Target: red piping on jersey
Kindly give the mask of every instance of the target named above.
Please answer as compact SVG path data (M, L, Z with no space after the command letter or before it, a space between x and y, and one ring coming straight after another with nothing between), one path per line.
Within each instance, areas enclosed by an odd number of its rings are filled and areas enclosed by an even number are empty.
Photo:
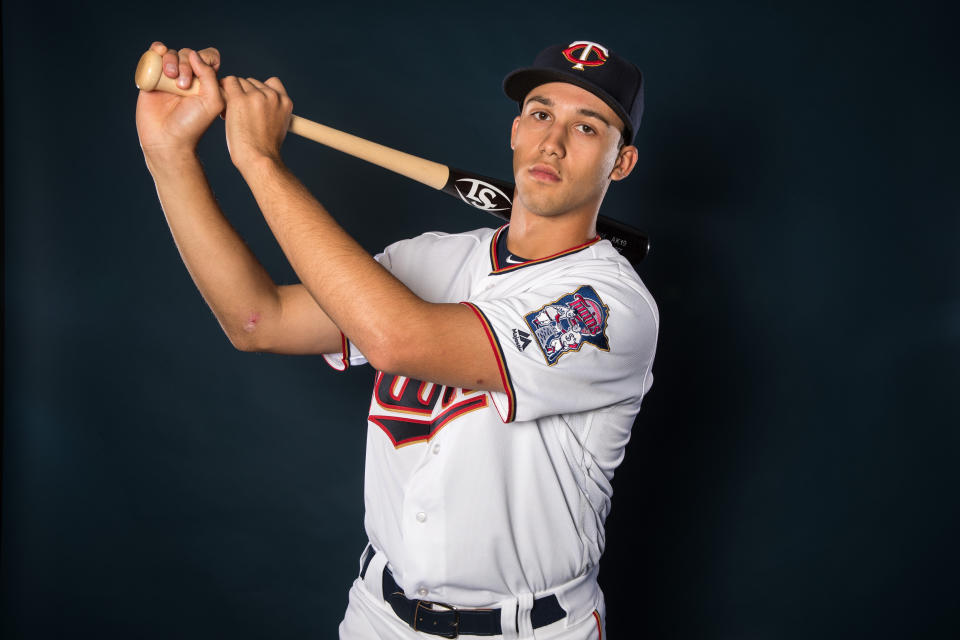
M480 320L486 333L489 342L494 352L500 373L501 378L508 401L508 406L507 417L504 422L509 423L514 421L516 413L516 407L515 392L509 374L504 356L498 340L489 322L481 310L473 304L469 302L460 302L472 309Z
M348 369L350 365L349 356L349 342L347 338L343 332L341 332L342 349L342 353L344 368L344 370Z
M510 224L498 228L492 239L490 249L491 264L493 269L494 274L510 272L520 268L542 263L553 260L584 249L600 241L601 237L597 236L593 239L585 243L547 256L539 259L531 260L521 263L503 267L501 268L497 260L496 251L497 242L500 235Z
M598 613L595 609L593 613L596 620L598 632L598 640L602 640L602 630L600 618Z
M336 371L341 372L346 370L350 367L349 356L349 341L344 334L340 331L341 341L341 360L342 368L335 365L331 360L334 360L333 353L325 354L324 359L328 365Z

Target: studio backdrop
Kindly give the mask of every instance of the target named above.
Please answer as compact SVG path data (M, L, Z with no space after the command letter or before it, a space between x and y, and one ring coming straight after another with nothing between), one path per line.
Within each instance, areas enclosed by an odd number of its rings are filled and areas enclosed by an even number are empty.
M550 43L583 39L605 43L644 69L647 109L636 139L640 159L632 177L613 186L600 212L649 233L653 248L636 269L660 306L661 326L653 382L616 477L600 572L610 638L759 639L950 637L960 631L956 594L958 367L960 355L955 39L945 5L865 6L855 3L383 3L267 2L91 5L8 0L3 3L4 378L2 508L2 637L334 638L364 546L363 481L366 416L374 372L367 366L338 375L319 358L243 353L233 349L197 292L170 236L135 133L133 67L151 41L222 51L221 75L281 77L299 115L426 158L502 179L512 179L509 131L518 107L501 93L501 79ZM501 222L429 188L291 134L283 145L284 162L369 252L433 229L454 233ZM227 152L220 119L202 139L198 152L221 207L277 283L297 282Z

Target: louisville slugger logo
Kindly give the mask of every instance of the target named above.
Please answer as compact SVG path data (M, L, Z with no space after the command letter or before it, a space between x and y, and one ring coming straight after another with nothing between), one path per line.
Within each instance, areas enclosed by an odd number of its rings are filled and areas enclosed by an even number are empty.
M502 191L493 185L481 180L473 178L463 178L456 180L455 186L457 193L464 202L479 209L487 211L496 211L509 210L512 206L511 198Z
M603 65L607 60L609 56L609 52L607 48L599 44L588 41L574 41L562 52L566 59L574 64L573 69L578 70L584 70L584 67L595 67Z

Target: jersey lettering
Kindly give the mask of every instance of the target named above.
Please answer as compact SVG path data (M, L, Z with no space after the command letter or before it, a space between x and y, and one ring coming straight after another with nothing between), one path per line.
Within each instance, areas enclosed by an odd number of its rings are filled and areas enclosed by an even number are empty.
M487 406L487 395L481 392L448 387L395 375L378 372L375 380L374 397L378 406L392 413L409 414L410 417L390 415L375 415L371 412L369 420L379 426L390 439L396 448L410 444L429 441L446 424L467 413Z
M434 384L410 379L404 376L386 375L379 371L375 383L375 392L377 403L382 407L388 410L425 416L431 416L442 388Z

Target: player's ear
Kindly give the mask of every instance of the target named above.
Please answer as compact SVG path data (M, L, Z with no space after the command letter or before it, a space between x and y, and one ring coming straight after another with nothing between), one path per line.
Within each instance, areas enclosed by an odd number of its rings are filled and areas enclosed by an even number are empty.
M630 145L626 145L619 150L617 159L613 169L609 177L611 180L618 181L624 179L631 173L637 162L638 158L638 150L636 146Z
M520 117L519 116L514 119L511 130L510 143L510 148L513 150L515 146L516 131L520 121Z

